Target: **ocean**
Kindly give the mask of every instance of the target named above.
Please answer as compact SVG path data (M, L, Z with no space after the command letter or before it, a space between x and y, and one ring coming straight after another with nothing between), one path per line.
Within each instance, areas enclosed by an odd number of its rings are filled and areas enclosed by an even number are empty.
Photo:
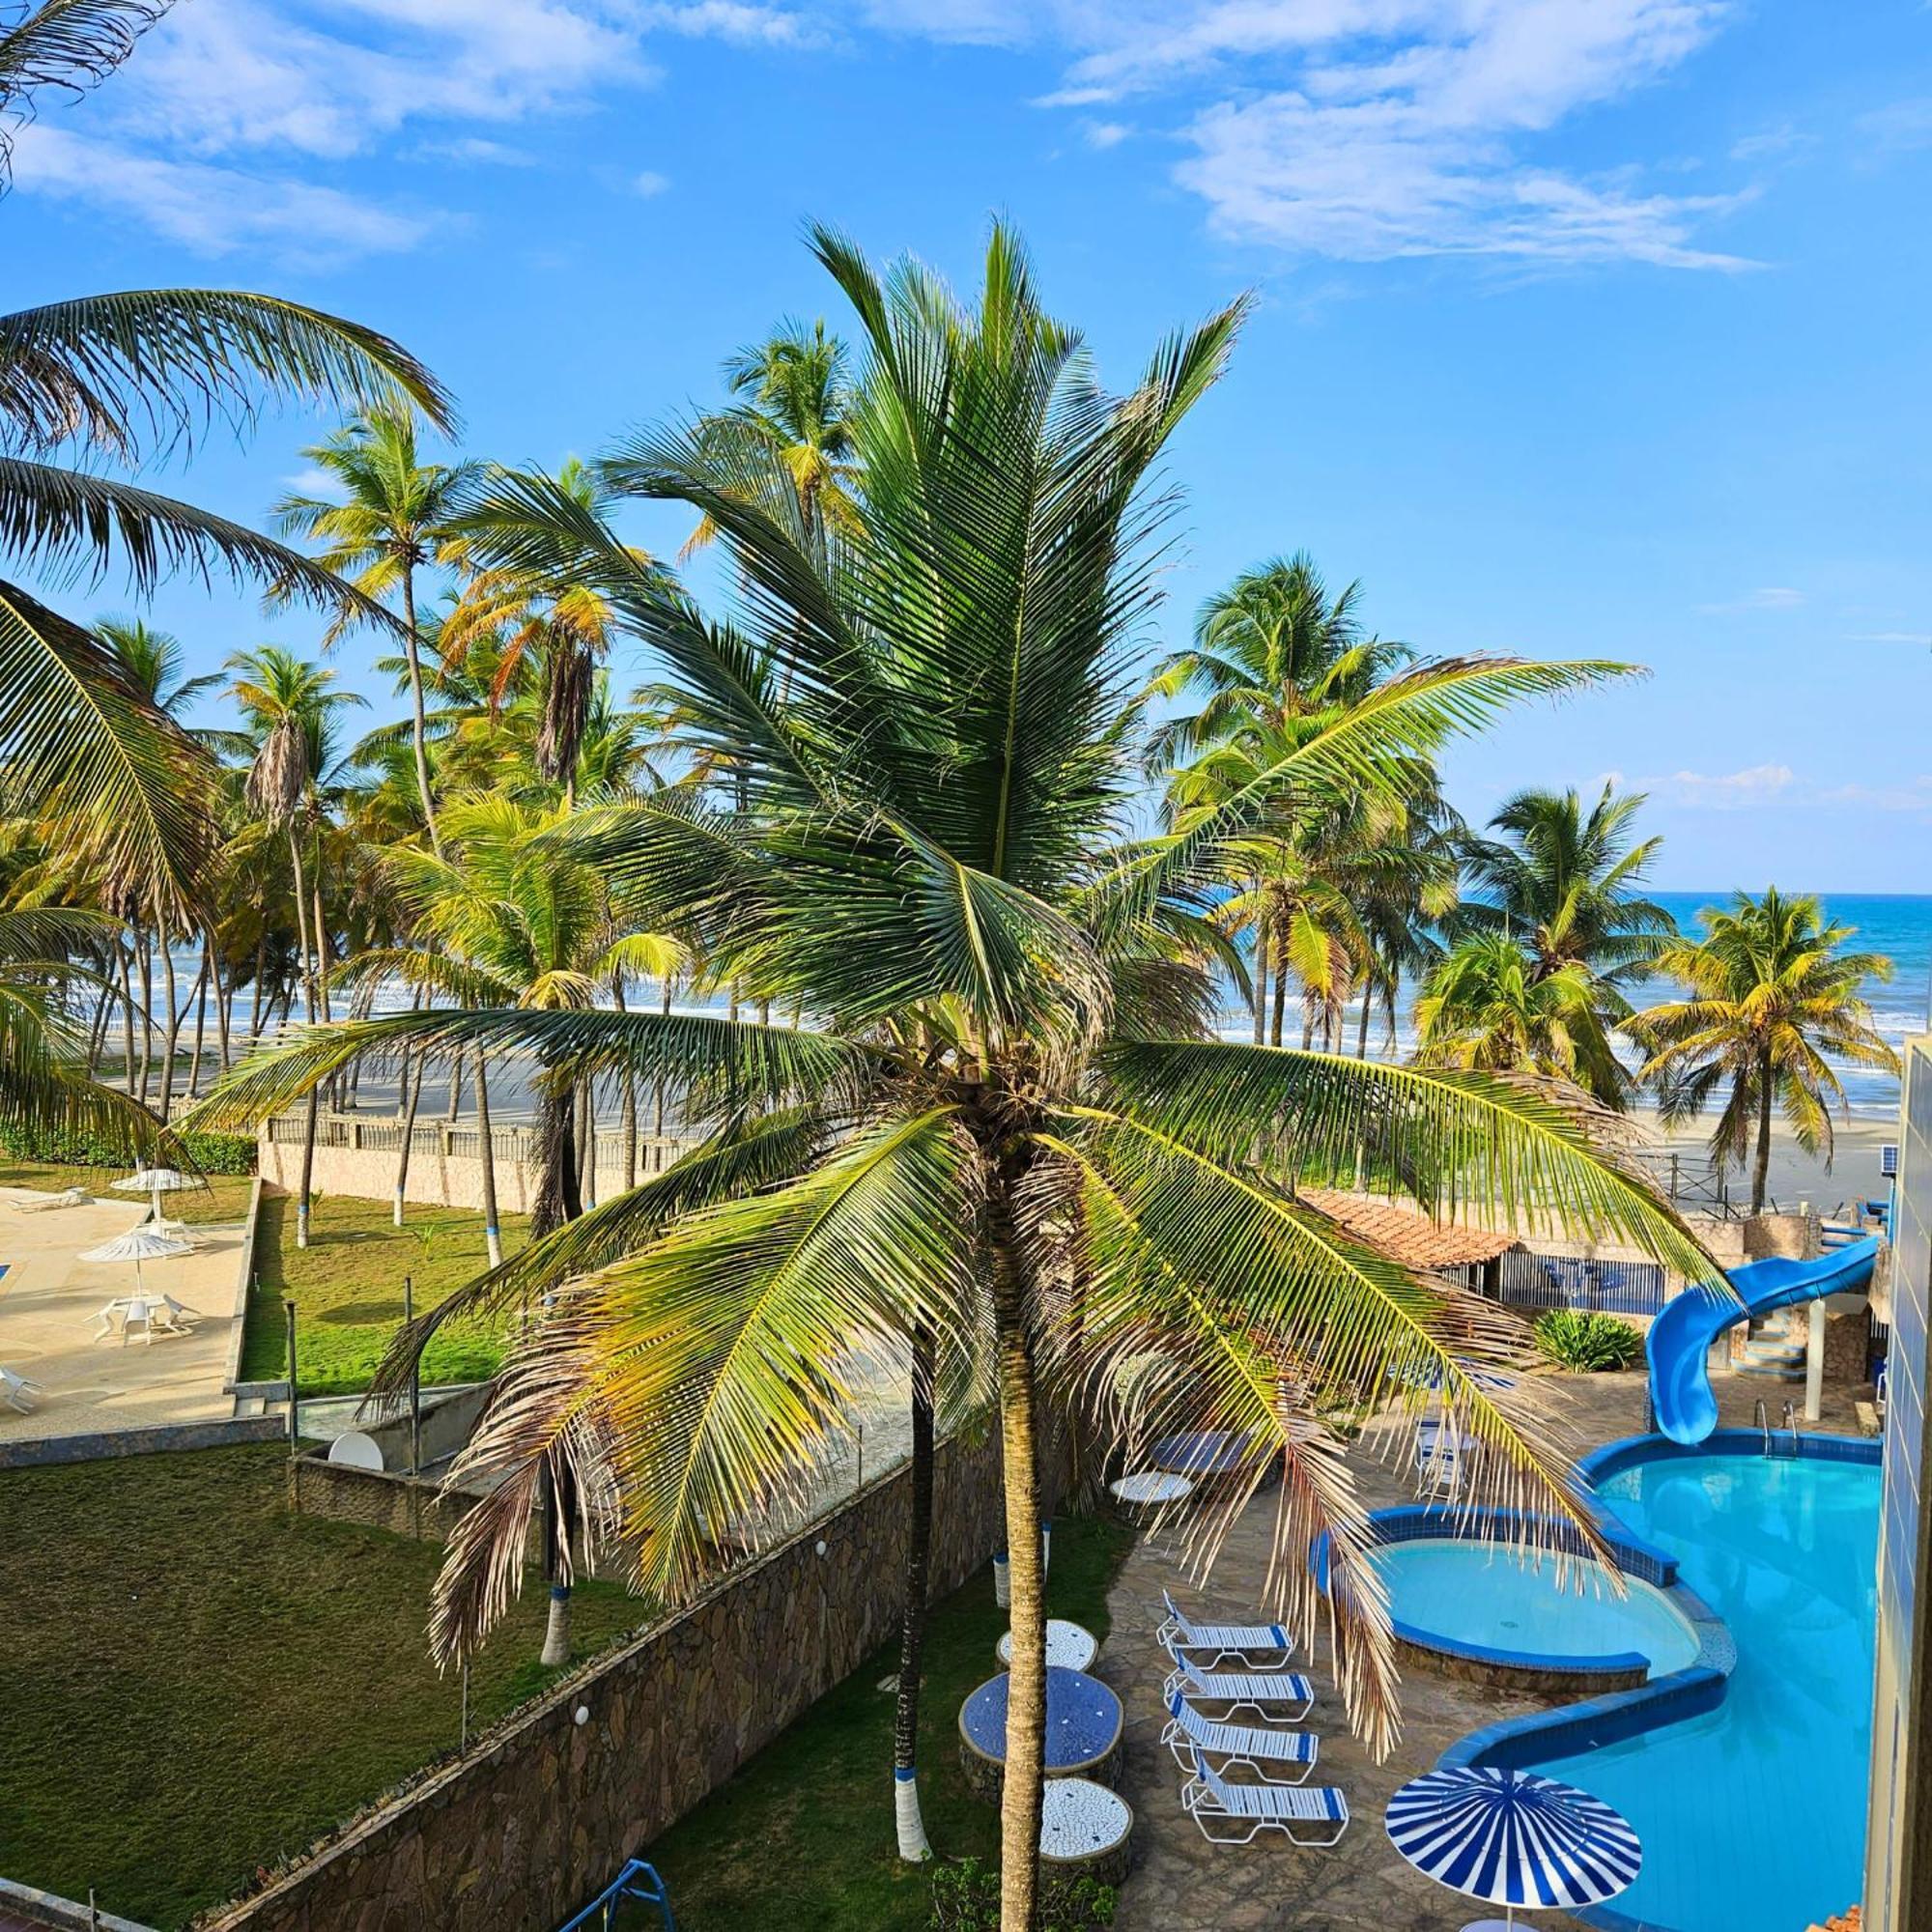
M1877 1031L1897 1049L1908 1037L1928 1031L1928 1006L1932 1006L1932 895L1819 893L1818 895L1829 918L1857 929L1851 947L1889 956L1895 969L1889 981L1868 980L1865 990ZM1896 1119L1900 1085L1894 1077L1867 1068L1841 1065L1838 1069L1854 1116ZM1703 910L1727 904L1731 893L1657 893L1653 895L1687 932L1698 928ZM1635 990L1637 1005L1650 996L1640 987Z

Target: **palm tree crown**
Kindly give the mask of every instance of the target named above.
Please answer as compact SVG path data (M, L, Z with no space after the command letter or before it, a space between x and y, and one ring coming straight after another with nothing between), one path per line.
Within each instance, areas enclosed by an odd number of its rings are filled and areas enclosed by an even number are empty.
M522 1343L466 1462L497 1484L453 1540L435 1616L442 1653L468 1648L520 1584L526 1515L539 1493L578 1495L584 1524L658 1593L688 1592L715 1560L717 1536L807 1468L838 1424L857 1354L908 1362L916 1333L931 1336L938 1378L992 1390L1003 1450L1015 1630L1003 1829L1003 1923L1021 1932L1034 1914L1044 1688L1038 1445L1046 1403L1081 1404L1112 1435L1226 1427L1251 1445L1232 1508L1271 1469L1284 1479L1278 1588L1308 1629L1317 1627L1305 1542L1330 1530L1339 1676L1355 1720L1384 1748L1396 1722L1390 1626L1354 1495L1324 1418L1429 1382L1482 1449L1487 1492L1578 1521L1560 1463L1515 1403L1464 1365L1508 1350L1513 1330L1476 1298L1406 1273L1293 1199L1304 1162L1357 1158L1530 1219L1588 1219L1702 1274L1712 1265L1676 1220L1553 1106L1478 1076L1213 1043L1193 1033L1211 992L1187 908L1236 839L1289 801L1402 789L1416 760L1512 701L1613 676L1620 667L1459 660L1399 676L1154 839L1132 839L1142 622L1156 589L1144 482L1174 429L1218 376L1241 317L1238 305L1164 344L1125 396L1099 390L1076 334L1045 315L1014 238L996 228L971 310L916 262L880 276L844 240L819 230L813 247L857 310L867 356L852 403L862 471L850 527L811 529L798 501L747 497L698 436L639 436L602 465L613 491L683 501L714 521L745 590L742 627L712 620L621 546L565 516L584 572L665 665L693 749L725 758L725 785L579 813L554 835L644 919L758 995L813 1016L810 1029L583 1007L406 1013L321 1030L241 1069L203 1119L252 1118L364 1053L517 1048L551 1081L621 1071L673 1079L711 1137L670 1170L527 1248L454 1306L544 1289L556 1301ZM1150 1364L1122 1398L1114 1369L1127 1356Z
M1666 1123L1696 1118L1721 1091L1724 1097L1710 1144L1719 1162L1741 1164L1752 1156L1752 1212L1766 1206L1773 1112L1780 1113L1806 1151L1833 1149L1832 1103L1843 1103L1843 1089L1828 1056L1897 1074L1900 1058L1874 1029L1862 985L1891 978L1891 961L1881 954L1847 950L1856 929L1829 921L1815 896L1789 896L1771 887L1758 898L1739 893L1727 909L1705 911L1703 936L1679 938L1658 952L1656 967L1687 987L1687 998L1656 1005L1630 1020L1628 1030L1650 1053L1641 1077L1659 1086Z

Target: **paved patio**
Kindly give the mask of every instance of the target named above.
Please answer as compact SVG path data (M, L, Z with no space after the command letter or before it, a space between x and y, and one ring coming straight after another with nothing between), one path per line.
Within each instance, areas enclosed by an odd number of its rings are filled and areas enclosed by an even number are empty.
M1322 1736L1320 1779L1345 1791L1353 1819L1346 1838L1332 1851L1298 1851L1273 1833L1243 1848L1209 1846L1179 1807L1179 1771L1158 1740L1163 1719L1159 1690L1170 1665L1155 1637L1165 1587L1189 1608L1208 1605L1219 1620L1244 1619L1260 1609L1272 1524L1272 1496L1255 1499L1230 1535L1206 1592L1189 1587L1169 1556L1145 1537L1125 1562L1108 1601L1113 1629L1095 1669L1121 1693L1126 1714L1122 1792L1136 1810L1136 1866L1121 1896L1118 1932L1168 1932L1176 1926L1221 1932L1453 1932L1485 1913L1415 1873L1390 1848L1381 1825L1387 1800L1398 1786L1434 1764L1441 1750L1478 1727L1565 1701L1477 1687L1418 1667L1405 1677L1403 1738L1387 1763L1377 1765L1350 1736L1328 1671L1326 1645L1302 1646L1302 1667L1315 1676L1321 1696L1308 1725ZM1634 1375L1554 1378L1547 1383L1560 1435L1574 1454L1643 1429L1643 1378ZM1777 1416L1787 1396L1802 1400L1802 1391L1728 1374L1715 1376L1723 1425L1747 1427L1760 1396ZM1371 1430L1354 1457L1361 1487L1376 1508L1415 1499L1374 1452L1381 1445ZM1852 1391L1828 1390L1820 1430L1855 1433ZM1574 1919L1548 1913L1535 1916L1539 1927L1577 1926Z
M153 1342L92 1341L102 1306L135 1290L132 1265L80 1262L77 1254L135 1228L150 1212L147 1201L108 1196L90 1205L27 1213L0 1208L0 1364L43 1386L32 1415L0 1405L0 1442L223 1419L233 1414L233 1397L224 1391L235 1317L235 1284L243 1231L238 1226L198 1227L194 1233L203 1245L192 1255L143 1264L142 1288L200 1311L192 1334L156 1336ZM26 1190L9 1189L7 1203L32 1198Z

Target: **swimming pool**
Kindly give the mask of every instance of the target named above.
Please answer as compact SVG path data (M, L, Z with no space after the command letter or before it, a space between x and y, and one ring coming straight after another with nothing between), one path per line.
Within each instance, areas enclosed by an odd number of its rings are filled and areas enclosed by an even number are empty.
M1738 1656L1723 1697L1706 1713L1569 1755L1515 1760L1591 1791L1629 1816L1644 1843L1643 1872L1613 1909L1626 1921L1675 1932L1765 1932L1821 1921L1858 1899L1861 1882L1872 1691L1879 1471L1874 1463L1724 1452L1648 1456L1642 1452L1598 1484L1598 1496L1634 1533L1677 1558L1683 1579L1729 1626Z
M1600 1566L1588 1561L1572 1562L1563 1577L1548 1558L1540 1564L1489 1540L1437 1538L1390 1543L1375 1551L1372 1559L1389 1586L1392 1611L1404 1633L1458 1650L1525 1653L1540 1660L1587 1662L1633 1654L1648 1660L1652 1677L1690 1665L1697 1652L1697 1638L1687 1621L1650 1584L1631 1578L1624 1598L1616 1597Z

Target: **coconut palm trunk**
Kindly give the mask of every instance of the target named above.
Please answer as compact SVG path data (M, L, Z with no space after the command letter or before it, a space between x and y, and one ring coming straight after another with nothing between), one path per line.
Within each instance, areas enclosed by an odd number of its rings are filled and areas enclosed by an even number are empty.
M1001 1808L1001 1918L1003 1932L1032 1932L1037 1913L1037 1855L1043 1786L1045 1702L1045 1617L1037 1444L1038 1396L1024 1267L1013 1208L1018 1175L996 1170L988 1192L986 1227L990 1253L1010 1600L1011 1645Z
M175 1065L183 1009L179 1001L179 989L169 932L164 924L157 928L156 942L163 970L163 990L168 1017L163 1031L160 1074L159 1114L164 1123L170 1119Z
M917 1774L917 1757L923 1651L928 1607L935 1449L935 1342L929 1327L922 1323L914 1335L911 1404L910 1515L895 1724L894 1795L898 1855L908 1861L923 1861L933 1855L923 1823Z
M401 1075L405 1098L393 1204L393 1223L399 1227L404 1226L408 1181L414 1132L426 1071L424 1059L417 1055L412 1064L407 1056L403 1063Z
M480 1171L487 1257L491 1268L500 1266L503 1258L501 1245L494 1151L494 1144L484 1050L477 1050L474 1066L474 1084L479 1141ZM452 1087L459 1077L453 1062Z
M532 1208L531 1238L541 1238L582 1212L576 1141L577 1097L574 1084L562 1084L543 1091L538 1100L538 1185Z
M1269 937L1267 918L1264 909L1257 918L1255 930L1253 998L1253 1040L1257 1046L1264 1044L1267 1011Z
M1751 1212L1755 1215L1764 1212L1768 1197L1768 1180L1772 1149L1774 1099L1774 1070L1771 1049L1767 1046L1760 1052L1758 1071L1758 1119L1751 1193Z
M427 752L426 708L412 563L405 559L401 573L401 596L405 633L405 649L412 708L412 739L414 768L425 824L433 850L440 857L441 850Z

